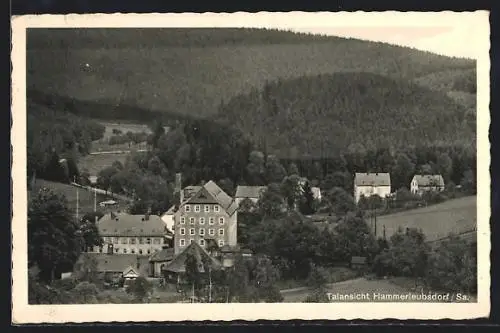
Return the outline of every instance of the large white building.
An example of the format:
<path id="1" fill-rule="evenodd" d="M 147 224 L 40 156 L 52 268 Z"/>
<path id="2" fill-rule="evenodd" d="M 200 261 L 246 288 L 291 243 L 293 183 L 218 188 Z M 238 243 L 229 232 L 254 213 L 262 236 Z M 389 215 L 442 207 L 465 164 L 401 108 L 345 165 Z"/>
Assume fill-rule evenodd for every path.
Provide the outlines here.
<path id="1" fill-rule="evenodd" d="M 180 204 L 176 208 L 173 216 L 174 222 L 174 254 L 177 255 L 183 251 L 191 242 L 197 242 L 203 249 L 207 244 L 207 240 L 212 239 L 220 248 L 225 245 L 234 246 L 237 244 L 237 211 L 238 205 L 236 201 L 222 190 L 215 182 L 210 181 L 202 186 L 191 186 L 183 188 L 180 192 Z"/>
<path id="2" fill-rule="evenodd" d="M 169 233 L 164 223 L 159 216 L 146 214 L 144 215 L 133 215 L 122 213 L 110 213 L 103 216 L 97 223 L 98 230 L 103 242 L 103 247 L 95 246 L 91 252 L 104 253 L 126 254 L 149 255 L 161 250 L 165 243 Z"/>
<path id="3" fill-rule="evenodd" d="M 356 173 L 354 180 L 354 198 L 356 203 L 358 203 L 362 196 L 369 197 L 373 195 L 377 195 L 383 198 L 388 197 L 391 193 L 391 188 L 390 173 Z"/>

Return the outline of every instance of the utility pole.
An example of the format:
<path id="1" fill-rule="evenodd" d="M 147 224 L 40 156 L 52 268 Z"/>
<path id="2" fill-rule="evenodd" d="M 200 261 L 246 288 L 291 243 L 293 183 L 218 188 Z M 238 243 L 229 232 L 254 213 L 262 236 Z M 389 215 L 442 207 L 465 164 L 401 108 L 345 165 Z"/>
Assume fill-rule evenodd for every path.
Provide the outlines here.
<path id="1" fill-rule="evenodd" d="M 78 186 L 76 186 L 76 218 L 77 224 L 79 221 L 79 193 Z M 74 176 L 74 182 L 76 185 L 76 176 Z"/>
<path id="2" fill-rule="evenodd" d="M 97 210 L 96 194 L 97 192 L 96 188 L 94 188 L 94 212 L 98 211 Z"/>
<path id="3" fill-rule="evenodd" d="M 211 267 L 209 267 L 209 303 L 213 302 L 212 301 L 212 288 L 211 271 Z"/>

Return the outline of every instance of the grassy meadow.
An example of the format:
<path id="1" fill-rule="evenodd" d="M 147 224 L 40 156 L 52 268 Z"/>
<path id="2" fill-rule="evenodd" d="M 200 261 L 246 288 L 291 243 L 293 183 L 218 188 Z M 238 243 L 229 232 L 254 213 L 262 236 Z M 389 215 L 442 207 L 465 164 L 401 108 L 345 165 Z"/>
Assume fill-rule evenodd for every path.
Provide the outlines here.
<path id="1" fill-rule="evenodd" d="M 387 215 L 377 217 L 377 237 L 383 237 L 383 227 L 385 226 L 386 235 L 388 239 L 392 234 L 396 233 L 399 227 L 403 229 L 407 228 L 418 228 L 422 230 L 428 241 L 436 240 L 447 236 L 451 233 L 460 233 L 472 230 L 477 224 L 477 196 L 469 196 L 461 198 L 449 200 L 439 204 L 398 213 Z"/>

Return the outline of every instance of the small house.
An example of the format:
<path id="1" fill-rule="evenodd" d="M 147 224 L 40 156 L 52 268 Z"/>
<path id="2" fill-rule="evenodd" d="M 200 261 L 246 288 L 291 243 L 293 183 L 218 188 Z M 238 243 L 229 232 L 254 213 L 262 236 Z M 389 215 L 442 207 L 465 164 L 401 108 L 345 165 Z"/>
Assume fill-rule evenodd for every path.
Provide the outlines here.
<path id="1" fill-rule="evenodd" d="M 164 268 L 173 260 L 174 256 L 174 249 L 169 247 L 164 247 L 162 250 L 157 252 L 150 256 L 149 260 L 150 266 L 150 272 L 153 277 L 162 277 Z"/>
<path id="2" fill-rule="evenodd" d="M 263 194 L 267 189 L 267 186 L 248 186 L 238 185 L 236 190 L 235 199 L 235 200 L 239 207 L 241 203 L 245 201 L 250 201 L 248 202 L 254 205 L 260 200 Z"/>
<path id="3" fill-rule="evenodd" d="M 410 189 L 413 194 L 421 195 L 426 192 L 432 191 L 439 192 L 444 190 L 445 186 L 443 177 L 440 175 L 414 175 L 410 185 Z"/>
<path id="4" fill-rule="evenodd" d="M 182 252 L 177 255 L 164 267 L 163 272 L 165 280 L 179 284 L 183 282 L 186 271 L 186 260 L 190 254 L 196 258 L 198 271 L 202 274 L 208 273 L 204 270 L 207 267 L 212 270 L 218 270 L 222 269 L 222 264 L 216 259 L 212 257 L 196 242 L 191 242 Z"/>

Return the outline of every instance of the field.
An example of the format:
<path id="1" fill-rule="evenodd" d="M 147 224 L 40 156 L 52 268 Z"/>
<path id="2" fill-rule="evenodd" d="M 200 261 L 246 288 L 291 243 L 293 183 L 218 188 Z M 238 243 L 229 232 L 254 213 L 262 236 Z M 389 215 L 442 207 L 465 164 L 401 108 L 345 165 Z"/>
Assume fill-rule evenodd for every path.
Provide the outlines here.
<path id="1" fill-rule="evenodd" d="M 36 182 L 34 189 L 35 191 L 40 188 L 45 187 L 51 189 L 58 194 L 61 194 L 65 196 L 68 202 L 68 207 L 76 216 L 77 196 L 77 188 L 71 185 L 47 181 L 38 179 Z M 78 189 L 79 212 L 80 216 L 86 213 L 94 211 L 94 193 L 83 189 Z M 97 194 L 96 199 L 97 205 L 102 201 L 110 199 L 110 197 L 101 194 Z M 124 210 L 126 206 L 118 201 L 119 204 L 118 207 L 114 207 L 115 210 Z M 102 211 L 101 207 L 97 206 L 98 210 Z M 32 193 L 28 192 L 28 196 Z"/>
<path id="2" fill-rule="evenodd" d="M 120 154 L 110 154 L 88 155 L 84 156 L 79 159 L 78 167 L 80 171 L 88 171 L 92 175 L 96 175 L 103 169 L 112 165 L 114 161 L 119 161 L 122 163 L 124 163 L 129 153 L 122 153 Z"/>
<path id="3" fill-rule="evenodd" d="M 448 236 L 451 233 L 459 233 L 472 230 L 477 225 L 477 200 L 476 196 L 470 196 L 457 199 L 450 200 L 443 203 L 403 212 L 387 215 L 377 217 L 377 236 L 382 238 L 384 225 L 387 238 L 388 238 L 397 231 L 399 227 L 404 228 L 421 228 L 427 240 L 431 241 Z"/>

